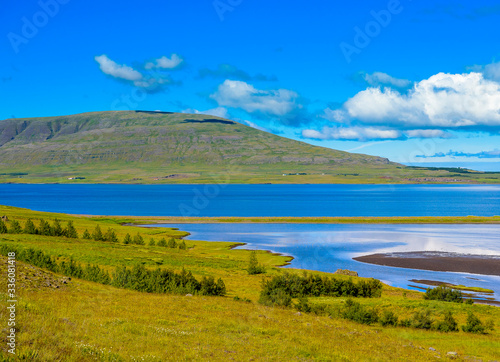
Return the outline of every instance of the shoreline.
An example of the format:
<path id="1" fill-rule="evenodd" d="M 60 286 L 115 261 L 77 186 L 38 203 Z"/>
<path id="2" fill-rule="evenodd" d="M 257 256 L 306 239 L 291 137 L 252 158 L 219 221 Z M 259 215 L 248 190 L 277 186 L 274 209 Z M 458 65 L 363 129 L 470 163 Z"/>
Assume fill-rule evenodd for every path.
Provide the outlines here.
<path id="1" fill-rule="evenodd" d="M 366 263 L 394 267 L 423 270 L 447 272 L 455 272 L 485 275 L 500 276 L 500 256 L 476 255 L 468 255 L 455 253 L 418 251 L 420 252 L 381 253 L 368 255 L 353 258 L 353 260 Z"/>
<path id="2" fill-rule="evenodd" d="M 479 224 L 500 224 L 500 216 L 439 216 L 377 217 L 365 216 L 355 217 L 255 217 L 250 216 L 244 217 L 219 216 L 211 217 L 189 217 L 167 216 L 134 216 L 88 215 L 74 214 L 74 216 L 82 216 L 92 218 L 112 218 L 118 220 L 123 220 L 123 224 L 127 224 L 133 226 L 138 226 L 146 224 L 182 224 L 205 223 L 273 223 L 281 224 L 292 223 L 321 224 Z"/>

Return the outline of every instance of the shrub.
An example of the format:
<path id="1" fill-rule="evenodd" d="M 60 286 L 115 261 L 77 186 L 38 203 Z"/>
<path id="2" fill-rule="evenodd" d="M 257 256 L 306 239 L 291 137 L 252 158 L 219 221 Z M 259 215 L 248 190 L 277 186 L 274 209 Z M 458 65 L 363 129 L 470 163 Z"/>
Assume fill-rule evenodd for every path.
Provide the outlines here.
<path id="1" fill-rule="evenodd" d="M 64 231 L 64 235 L 69 238 L 78 238 L 78 234 L 74 226 L 72 221 L 68 221 L 68 223 L 66 228 Z M 90 234 L 89 237 L 90 239 Z"/>
<path id="2" fill-rule="evenodd" d="M 309 303 L 307 298 L 305 297 L 300 297 L 297 304 L 295 304 L 295 307 L 298 311 L 303 312 L 309 313 L 312 309 L 310 304 Z"/>
<path id="3" fill-rule="evenodd" d="M 172 271 L 160 269 L 152 270 L 147 269 L 142 265 L 137 265 L 130 269 L 126 267 L 117 267 L 113 274 L 113 278 L 111 278 L 108 272 L 102 269 L 97 265 L 92 265 L 88 264 L 84 267 L 77 263 L 72 259 L 58 263 L 55 257 L 52 257 L 39 250 L 31 249 L 17 249 L 9 245 L 0 245 L 0 253 L 7 256 L 9 252 L 15 252 L 17 260 L 23 261 L 38 267 L 45 268 L 54 272 L 87 280 L 103 284 L 111 284 L 117 287 L 131 289 L 143 292 L 162 293 L 172 293 L 183 294 L 188 293 L 206 295 L 225 295 L 226 291 L 225 285 L 222 279 L 215 281 L 213 277 L 204 277 L 200 283 L 191 273 L 183 269 L 179 274 Z"/>
<path id="4" fill-rule="evenodd" d="M 96 226 L 92 235 L 92 238 L 96 241 L 104 241 L 104 237 L 102 233 L 101 229 L 99 225 L 96 225 Z"/>
<path id="5" fill-rule="evenodd" d="M 8 231 L 7 227 L 2 219 L 0 219 L 0 234 L 4 234 L 8 232 Z"/>
<path id="6" fill-rule="evenodd" d="M 442 332 L 451 332 L 458 331 L 457 323 L 453 317 L 452 313 L 448 310 L 445 314 L 444 319 L 443 321 L 439 321 L 436 325 L 436 329 Z"/>
<path id="7" fill-rule="evenodd" d="M 416 312 L 415 313 L 411 320 L 411 325 L 413 328 L 422 329 L 430 329 L 432 326 L 433 321 L 430 316 L 430 311 L 428 310 L 420 310 Z"/>
<path id="8" fill-rule="evenodd" d="M 127 233 L 125 237 L 124 238 L 123 244 L 124 242 L 124 244 L 128 244 L 132 243 L 132 241 L 131 236 Z"/>
<path id="9" fill-rule="evenodd" d="M 490 322 L 486 324 L 483 324 L 480 319 L 471 312 L 469 312 L 468 315 L 466 324 L 461 327 L 464 332 L 473 333 L 483 334 L 487 332 L 487 330 L 492 330 L 494 327 L 493 322 Z"/>
<path id="10" fill-rule="evenodd" d="M 172 237 L 170 238 L 169 238 L 167 246 L 170 248 L 176 248 L 177 246 L 177 244 L 174 238 Z"/>
<path id="11" fill-rule="evenodd" d="M 150 246 L 154 246 L 155 244 L 155 240 L 152 238 L 150 238 L 149 244 Z"/>
<path id="12" fill-rule="evenodd" d="M 139 245 L 144 245 L 144 240 L 142 236 L 138 233 L 134 236 L 133 241 L 133 243 Z"/>
<path id="13" fill-rule="evenodd" d="M 24 231 L 24 233 L 29 234 L 37 234 L 38 231 L 37 230 L 34 224 L 31 219 L 28 219 L 25 224 Z"/>
<path id="14" fill-rule="evenodd" d="M 186 241 L 183 241 L 178 244 L 178 248 L 181 250 L 187 250 L 187 246 L 185 242 Z"/>
<path id="15" fill-rule="evenodd" d="M 156 244 L 159 246 L 163 247 L 167 246 L 167 243 L 165 238 L 163 238 Z"/>
<path id="16" fill-rule="evenodd" d="M 448 287 L 443 286 L 439 286 L 435 288 L 427 288 L 426 292 L 423 299 L 432 300 L 438 300 L 442 301 L 462 303 L 463 299 L 462 291 L 452 289 Z"/>
<path id="17" fill-rule="evenodd" d="M 114 230 L 110 228 L 109 227 L 105 235 L 104 236 L 105 241 L 114 242 L 118 242 L 118 239 Z"/>
<path id="18" fill-rule="evenodd" d="M 16 220 L 12 220 L 10 223 L 10 227 L 8 231 L 11 234 L 18 234 L 22 233 L 22 229 L 18 221 Z"/>
<path id="19" fill-rule="evenodd" d="M 269 293 L 261 293 L 259 300 L 259 303 L 268 306 L 288 307 L 292 304 L 292 299 L 290 295 L 283 289 L 274 289 L 269 291 Z"/>
<path id="20" fill-rule="evenodd" d="M 397 326 L 398 324 L 398 317 L 391 311 L 385 310 L 382 315 L 379 321 L 382 326 Z"/>
<path id="21" fill-rule="evenodd" d="M 83 239 L 90 240 L 92 238 L 88 230 L 86 229 L 83 234 L 82 237 Z"/>
<path id="22" fill-rule="evenodd" d="M 249 262 L 247 270 L 248 274 L 252 275 L 265 273 L 265 267 L 262 265 L 258 264 L 257 256 L 255 251 L 252 251 L 250 254 Z"/>
<path id="23" fill-rule="evenodd" d="M 359 323 L 366 324 L 372 324 L 378 322 L 378 314 L 375 309 L 368 309 L 364 307 L 359 303 L 352 300 L 353 299 L 347 299 L 345 308 L 341 314 L 343 318 L 351 320 Z"/>
<path id="24" fill-rule="evenodd" d="M 301 276 L 285 272 L 280 275 L 273 276 L 273 278 L 262 283 L 263 288 L 262 293 L 268 294 L 275 289 L 282 289 L 293 298 L 304 296 L 323 296 L 370 297 L 377 297 L 381 295 L 382 285 L 378 280 L 372 279 L 368 281 L 361 281 L 356 284 L 350 279 L 346 280 L 319 276 L 305 273 Z"/>
<path id="25" fill-rule="evenodd" d="M 49 236 L 53 235 L 52 227 L 50 226 L 48 222 L 47 222 L 43 219 L 41 219 L 40 222 L 39 228 L 38 228 L 40 236 L 41 235 Z"/>
<path id="26" fill-rule="evenodd" d="M 53 224 L 52 231 L 52 235 L 55 236 L 63 236 L 64 234 L 62 227 L 59 220 L 57 219 L 55 219 Z"/>

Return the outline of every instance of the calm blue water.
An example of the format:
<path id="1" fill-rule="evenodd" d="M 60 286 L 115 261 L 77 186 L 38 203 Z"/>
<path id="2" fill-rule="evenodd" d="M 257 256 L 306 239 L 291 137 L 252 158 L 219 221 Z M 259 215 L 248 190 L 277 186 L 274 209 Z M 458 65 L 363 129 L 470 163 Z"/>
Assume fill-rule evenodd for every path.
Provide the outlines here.
<path id="1" fill-rule="evenodd" d="M 0 184 L 0 204 L 27 208 L 43 211 L 98 215 L 175 216 L 457 216 L 476 215 L 485 216 L 500 215 L 500 185 L 298 185 L 101 185 L 61 185 L 55 184 L 36 185 Z"/>
<path id="2" fill-rule="evenodd" d="M 374 277 L 394 286 L 415 289 L 412 285 L 419 285 L 408 281 L 412 279 L 425 279 L 486 288 L 495 290 L 494 298 L 500 301 L 500 277 L 460 273 L 426 271 L 373 265 L 352 260 L 353 257 L 380 252 L 423 251 L 441 251 L 471 254 L 497 255 L 500 264 L 500 225 L 368 225 L 296 224 L 185 224 L 173 225 L 169 224 L 160 226 L 179 228 L 192 234 L 187 239 L 198 240 L 240 242 L 248 243 L 242 248 L 268 250 L 295 257 L 290 267 L 303 269 L 333 272 L 339 268 L 357 271 L 361 277 Z"/>

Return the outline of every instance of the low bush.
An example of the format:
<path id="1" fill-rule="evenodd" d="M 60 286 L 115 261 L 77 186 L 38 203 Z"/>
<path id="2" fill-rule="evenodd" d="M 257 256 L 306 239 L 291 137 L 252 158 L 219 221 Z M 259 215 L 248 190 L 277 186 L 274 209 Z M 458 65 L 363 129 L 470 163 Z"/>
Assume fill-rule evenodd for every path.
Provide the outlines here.
<path id="1" fill-rule="evenodd" d="M 438 300 L 442 301 L 462 303 L 463 301 L 463 296 L 461 291 L 453 289 L 448 287 L 443 286 L 439 286 L 435 288 L 427 288 L 426 292 L 423 299 L 432 300 Z"/>
<path id="2" fill-rule="evenodd" d="M 366 324 L 372 324 L 378 322 L 378 312 L 374 309 L 370 309 L 363 307 L 360 303 L 356 302 L 351 299 L 347 299 L 344 310 L 341 313 L 342 317 L 359 323 Z"/>

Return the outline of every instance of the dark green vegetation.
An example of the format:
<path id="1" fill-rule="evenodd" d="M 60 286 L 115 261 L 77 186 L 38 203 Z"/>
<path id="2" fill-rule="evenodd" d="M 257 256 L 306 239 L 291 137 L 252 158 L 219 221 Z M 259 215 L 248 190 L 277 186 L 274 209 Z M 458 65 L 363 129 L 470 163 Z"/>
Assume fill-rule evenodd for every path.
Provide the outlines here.
<path id="1" fill-rule="evenodd" d="M 265 267 L 265 274 L 248 274 L 252 251 L 233 248 L 235 243 L 189 240 L 184 250 L 178 247 L 187 233 L 176 229 L 126 226 L 136 218 L 92 217 L 45 213 L 10 207 L 0 206 L 0 214 L 8 217 L 3 230 L 15 229 L 21 233 L 1 233 L 0 241 L 3 250 L 17 250 L 18 326 L 18 359 L 42 361 L 63 361 L 194 360 L 366 360 L 383 361 L 392 360 L 427 361 L 451 351 L 457 352 L 459 359 L 499 360 L 500 329 L 491 322 L 500 319 L 500 309 L 494 306 L 426 300 L 423 293 L 391 287 L 372 279 L 317 272 L 276 268 L 290 261 L 289 257 L 256 250 L 257 266 Z M 273 307 L 259 303 L 260 297 L 272 294 Z M 186 281 L 165 293 L 161 286 L 172 285 L 182 278 Z M 144 243 L 123 243 L 128 233 L 130 240 L 139 235 Z M 0 255 L 0 273 L 6 274 L 6 259 Z M 197 286 L 191 296 L 183 294 L 194 289 L 181 289 L 190 283 Z M 63 235 L 73 225 L 77 238 Z M 40 229 L 43 218 L 47 235 L 32 232 Z M 6 308 L 1 308 L 0 321 L 8 319 Z M 105 234 L 114 235 L 118 241 L 107 240 Z M 0 296 L 6 300 L 5 290 L 0 292 Z M 160 282 L 169 278 L 172 284 Z M 86 229 L 88 238 L 83 238 Z"/>
<path id="2" fill-rule="evenodd" d="M 95 112 L 67 116 L 21 119 L 0 120 L 0 182 L 25 182 L 152 183 L 381 183 L 407 182 L 412 183 L 428 182 L 432 183 L 453 182 L 499 182 L 500 174 L 487 174 L 473 171 L 461 172 L 445 169 L 409 168 L 378 157 L 349 153 L 311 145 L 264 132 L 235 122 L 211 116 L 160 112 L 121 111 L 117 112 Z"/>
<path id="3" fill-rule="evenodd" d="M 438 300 L 442 301 L 462 303 L 463 301 L 463 296 L 461 291 L 450 288 L 443 286 L 439 286 L 435 288 L 427 288 L 424 298 L 430 300 Z"/>

